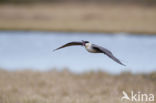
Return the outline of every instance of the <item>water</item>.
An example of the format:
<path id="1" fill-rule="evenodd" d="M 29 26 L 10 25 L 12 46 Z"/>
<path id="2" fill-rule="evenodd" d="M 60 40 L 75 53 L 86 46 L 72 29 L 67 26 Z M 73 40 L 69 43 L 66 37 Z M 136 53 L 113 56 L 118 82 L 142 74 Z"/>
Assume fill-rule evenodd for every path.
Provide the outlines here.
<path id="1" fill-rule="evenodd" d="M 0 31 L 0 67 L 9 70 L 25 69 L 44 70 L 48 70 L 52 68 L 62 69 L 65 67 L 69 68 L 72 71 L 77 73 L 82 72 L 94 70 L 101 70 L 106 71 L 110 73 L 119 73 L 125 71 L 129 71 L 135 73 L 142 73 L 142 72 L 146 73 L 156 71 L 156 36 L 148 36 L 130 35 L 122 33 L 115 35 L 110 35 L 106 34 L 106 35 L 94 33 L 75 33 L 53 32 L 37 32 L 33 31 L 29 32 L 19 31 Z M 73 41 L 80 41 L 82 40 L 87 40 L 95 44 L 97 44 L 106 48 L 113 52 L 114 55 L 118 58 L 125 64 L 128 65 L 125 67 L 118 64 L 103 54 L 96 54 L 88 53 L 83 47 L 79 46 L 68 47 L 61 50 L 55 51 L 57 52 L 52 52 L 52 50 L 66 43 Z"/>

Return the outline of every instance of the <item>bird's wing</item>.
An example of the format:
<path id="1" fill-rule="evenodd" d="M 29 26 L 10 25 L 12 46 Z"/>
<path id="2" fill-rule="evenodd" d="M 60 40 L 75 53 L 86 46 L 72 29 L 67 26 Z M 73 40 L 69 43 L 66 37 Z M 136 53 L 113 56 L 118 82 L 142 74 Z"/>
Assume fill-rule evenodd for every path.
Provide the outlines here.
<path id="1" fill-rule="evenodd" d="M 53 50 L 54 51 L 55 51 L 62 48 L 69 46 L 70 46 L 83 45 L 83 43 L 82 42 L 78 42 L 74 41 L 76 42 L 70 42 L 60 47 Z"/>
<path id="2" fill-rule="evenodd" d="M 125 65 L 118 59 L 112 54 L 112 52 L 103 47 L 95 45 L 96 44 L 91 45 L 93 46 L 93 48 L 100 52 L 105 54 L 116 62 L 124 66 L 127 66 Z"/>

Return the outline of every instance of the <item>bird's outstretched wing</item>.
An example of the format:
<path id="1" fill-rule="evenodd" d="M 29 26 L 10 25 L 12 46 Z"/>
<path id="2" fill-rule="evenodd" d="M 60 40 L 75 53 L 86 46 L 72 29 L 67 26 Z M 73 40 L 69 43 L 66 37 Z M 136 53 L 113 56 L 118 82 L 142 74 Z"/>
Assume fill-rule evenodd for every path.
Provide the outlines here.
<path id="1" fill-rule="evenodd" d="M 124 66 L 127 66 L 124 64 L 112 54 L 112 52 L 103 47 L 93 44 L 92 43 L 93 48 L 102 53 L 103 53 L 112 59 L 116 62 Z"/>
<path id="2" fill-rule="evenodd" d="M 83 45 L 83 44 L 84 43 L 80 42 L 74 41 L 76 42 L 70 42 L 60 47 L 53 50 L 54 51 L 55 51 L 62 48 L 69 46 L 70 46 Z"/>

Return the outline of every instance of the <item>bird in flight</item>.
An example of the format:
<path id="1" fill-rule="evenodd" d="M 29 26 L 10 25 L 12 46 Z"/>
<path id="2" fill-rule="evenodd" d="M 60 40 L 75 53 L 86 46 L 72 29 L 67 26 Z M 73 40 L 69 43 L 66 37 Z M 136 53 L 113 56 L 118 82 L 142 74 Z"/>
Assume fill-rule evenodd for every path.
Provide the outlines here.
<path id="1" fill-rule="evenodd" d="M 124 66 L 127 66 L 124 64 L 112 54 L 112 52 L 103 47 L 93 44 L 92 45 L 89 41 L 85 41 L 81 40 L 83 41 L 81 42 L 76 41 L 70 42 L 60 47 L 53 50 L 54 51 L 61 49 L 65 47 L 72 46 L 77 46 L 81 45 L 79 46 L 84 46 L 87 51 L 91 53 L 103 53 L 109 57 L 116 62 Z"/>

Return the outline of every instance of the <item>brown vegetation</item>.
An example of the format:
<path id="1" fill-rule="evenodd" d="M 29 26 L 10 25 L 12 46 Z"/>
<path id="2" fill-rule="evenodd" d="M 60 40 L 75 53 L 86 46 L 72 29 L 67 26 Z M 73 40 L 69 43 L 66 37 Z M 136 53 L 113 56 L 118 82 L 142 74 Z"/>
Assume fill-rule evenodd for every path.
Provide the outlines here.
<path id="1" fill-rule="evenodd" d="M 59 72 L 54 70 L 46 72 L 31 71 L 27 70 L 10 72 L 4 70 L 0 70 L 0 103 L 121 103 L 120 99 L 122 95 L 123 90 L 129 93 L 133 90 L 133 91 L 137 92 L 139 91 L 145 93 L 153 93 L 156 97 L 156 73 L 146 74 L 140 74 L 122 73 L 119 75 L 112 75 L 102 72 L 91 72 L 80 74 L 74 74 L 66 70 L 62 71 Z M 125 103 L 130 103 L 127 101 L 125 101 Z"/>
<path id="2" fill-rule="evenodd" d="M 0 7 L 0 29 L 3 30 L 41 30 L 62 31 L 86 32 L 124 32 L 141 33 L 156 34 L 156 7 L 133 5 L 120 5 L 98 4 L 88 4 L 84 3 L 82 4 L 63 3 L 59 4 L 39 4 L 33 5 L 35 4 L 25 5 L 8 5 L 10 4 L 2 5 Z"/>

